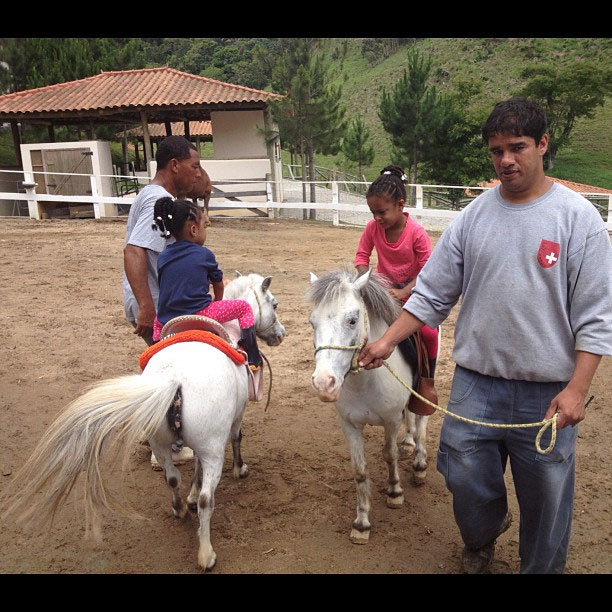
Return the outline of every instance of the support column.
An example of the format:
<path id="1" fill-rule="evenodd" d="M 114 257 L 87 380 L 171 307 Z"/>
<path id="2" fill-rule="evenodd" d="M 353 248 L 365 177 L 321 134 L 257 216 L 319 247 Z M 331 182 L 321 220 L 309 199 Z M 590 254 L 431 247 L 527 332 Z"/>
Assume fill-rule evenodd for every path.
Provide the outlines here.
<path id="1" fill-rule="evenodd" d="M 147 173 L 151 172 L 150 171 L 149 165 L 154 159 L 152 153 L 151 141 L 148 126 L 146 114 L 144 111 L 140 112 L 141 121 L 143 132 L 144 145 L 145 159 L 145 165 Z"/>
<path id="2" fill-rule="evenodd" d="M 172 129 L 171 122 L 169 121 L 165 121 L 166 136 L 171 136 L 172 134 Z"/>
<path id="3" fill-rule="evenodd" d="M 272 186 L 274 200 L 279 203 L 283 201 L 282 178 L 282 166 L 280 162 L 280 139 L 278 133 L 278 128 L 273 121 L 269 111 L 266 107 L 263 112 L 267 154 L 270 161 L 272 178 L 273 183 Z"/>
<path id="4" fill-rule="evenodd" d="M 184 123 L 184 127 L 185 137 L 189 142 L 190 140 L 190 132 L 189 121 L 185 121 Z"/>
<path id="5" fill-rule="evenodd" d="M 11 126 L 14 145 L 16 156 L 17 163 L 20 168 L 23 168 L 23 164 L 20 147 L 21 143 L 21 137 L 20 133 L 19 124 L 15 121 L 11 121 Z"/>
<path id="6" fill-rule="evenodd" d="M 125 124 L 123 127 L 122 151 L 123 157 L 123 167 L 121 173 L 125 175 L 129 175 L 129 163 L 128 148 L 127 131 L 127 127 Z"/>
<path id="7" fill-rule="evenodd" d="M 56 142 L 56 141 L 53 123 L 48 126 L 48 134 L 49 142 L 53 142 L 52 143 Z"/>

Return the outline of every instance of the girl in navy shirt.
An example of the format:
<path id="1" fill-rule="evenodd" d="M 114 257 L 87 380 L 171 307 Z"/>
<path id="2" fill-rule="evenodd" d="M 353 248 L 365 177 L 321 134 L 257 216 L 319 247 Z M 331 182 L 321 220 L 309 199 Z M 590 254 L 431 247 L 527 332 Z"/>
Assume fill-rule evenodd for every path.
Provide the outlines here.
<path id="1" fill-rule="evenodd" d="M 157 200 L 154 210 L 155 227 L 159 229 L 165 238 L 174 237 L 177 241 L 167 245 L 158 258 L 158 271 L 159 293 L 158 310 L 153 330 L 153 340 L 159 340 L 163 326 L 171 319 L 182 315 L 195 314 L 205 316 L 222 323 L 237 318 L 241 331 L 240 344 L 247 354 L 250 366 L 258 367 L 263 364 L 256 342 L 254 315 L 250 304 L 243 300 L 223 300 L 223 274 L 211 250 L 204 246 L 206 235 L 205 216 L 196 204 L 185 200 L 174 200 L 168 196 Z M 214 302 L 209 292 L 210 283 L 213 287 Z"/>

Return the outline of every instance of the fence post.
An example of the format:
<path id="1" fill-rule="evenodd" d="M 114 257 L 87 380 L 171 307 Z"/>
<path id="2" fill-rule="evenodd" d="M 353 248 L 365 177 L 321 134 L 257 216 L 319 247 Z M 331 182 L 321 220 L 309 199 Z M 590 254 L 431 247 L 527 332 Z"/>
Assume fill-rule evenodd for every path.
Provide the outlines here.
<path id="1" fill-rule="evenodd" d="M 36 188 L 38 185 L 33 179 L 32 175 L 28 173 L 24 173 L 24 179 L 21 186 L 25 189 L 27 195 L 33 198 L 28 200 L 29 217 L 33 219 L 39 220 L 41 219 L 40 208 L 38 203 L 35 198 L 36 194 Z"/>
<path id="2" fill-rule="evenodd" d="M 416 209 L 423 209 L 423 189 L 422 185 L 416 185 L 416 206 L 415 204 Z"/>
<path id="3" fill-rule="evenodd" d="M 339 190 L 337 181 L 332 181 L 332 204 L 337 205 L 339 204 Z M 338 209 L 333 209 L 333 226 L 339 226 L 339 213 Z"/>
<path id="4" fill-rule="evenodd" d="M 608 197 L 608 210 L 607 223 L 608 231 L 612 233 L 612 195 L 611 193 Z"/>
<path id="5" fill-rule="evenodd" d="M 96 176 L 92 174 L 90 177 L 91 189 L 92 193 L 92 197 L 97 197 L 98 195 Z M 101 209 L 104 205 L 101 206 L 99 202 L 94 202 L 93 205 L 94 215 L 95 219 L 99 219 L 101 216 Z"/>

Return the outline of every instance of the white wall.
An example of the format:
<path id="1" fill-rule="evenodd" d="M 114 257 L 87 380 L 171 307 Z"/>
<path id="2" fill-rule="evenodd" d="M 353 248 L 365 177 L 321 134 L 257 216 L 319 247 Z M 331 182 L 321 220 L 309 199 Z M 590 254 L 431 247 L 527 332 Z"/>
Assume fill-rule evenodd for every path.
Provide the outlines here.
<path id="1" fill-rule="evenodd" d="M 217 160 L 266 158 L 268 157 L 263 131 L 264 127 L 264 117 L 262 109 L 252 111 L 211 111 L 214 157 Z"/>

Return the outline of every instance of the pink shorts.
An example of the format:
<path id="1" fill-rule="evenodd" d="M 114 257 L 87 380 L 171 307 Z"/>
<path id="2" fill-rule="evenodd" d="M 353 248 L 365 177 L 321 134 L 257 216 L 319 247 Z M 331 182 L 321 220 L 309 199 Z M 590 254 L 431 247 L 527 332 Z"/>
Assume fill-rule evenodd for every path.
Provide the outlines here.
<path id="1" fill-rule="evenodd" d="M 185 313 L 188 314 L 194 314 L 208 317 L 220 323 L 226 322 L 237 318 L 240 329 L 246 329 L 253 326 L 255 323 L 253 312 L 249 303 L 244 300 L 218 300 L 210 303 L 207 307 L 196 313 Z M 153 333 L 153 340 L 156 341 L 160 339 L 163 326 L 156 317 L 154 322 Z"/>

